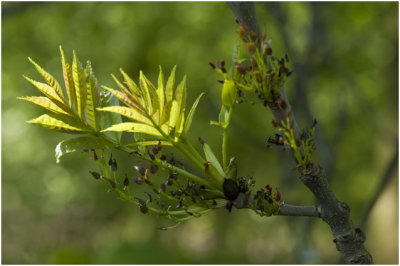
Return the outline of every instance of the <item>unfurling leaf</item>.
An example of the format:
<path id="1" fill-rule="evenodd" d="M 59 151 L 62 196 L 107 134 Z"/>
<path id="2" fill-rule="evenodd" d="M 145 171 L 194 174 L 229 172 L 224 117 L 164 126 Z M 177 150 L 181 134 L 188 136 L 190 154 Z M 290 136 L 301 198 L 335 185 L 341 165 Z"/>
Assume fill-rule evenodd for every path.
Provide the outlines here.
<path id="1" fill-rule="evenodd" d="M 55 150 L 55 154 L 56 162 L 59 163 L 61 157 L 66 154 L 74 152 L 78 150 L 101 149 L 110 149 L 114 147 L 116 147 L 117 144 L 106 140 L 101 138 L 99 138 L 92 136 L 82 136 L 84 137 L 79 137 L 67 140 L 61 141 L 57 146 Z"/>

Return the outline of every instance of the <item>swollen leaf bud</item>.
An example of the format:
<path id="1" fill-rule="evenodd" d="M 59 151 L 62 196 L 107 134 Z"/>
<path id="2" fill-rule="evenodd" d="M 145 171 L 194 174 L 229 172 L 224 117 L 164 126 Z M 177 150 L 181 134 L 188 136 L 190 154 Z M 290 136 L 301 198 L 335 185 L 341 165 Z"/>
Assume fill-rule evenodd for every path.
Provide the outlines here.
<path id="1" fill-rule="evenodd" d="M 236 93 L 235 85 L 234 81 L 226 79 L 225 78 L 224 84 L 222 90 L 222 101 L 225 106 L 232 106 L 233 102 L 235 101 Z"/>

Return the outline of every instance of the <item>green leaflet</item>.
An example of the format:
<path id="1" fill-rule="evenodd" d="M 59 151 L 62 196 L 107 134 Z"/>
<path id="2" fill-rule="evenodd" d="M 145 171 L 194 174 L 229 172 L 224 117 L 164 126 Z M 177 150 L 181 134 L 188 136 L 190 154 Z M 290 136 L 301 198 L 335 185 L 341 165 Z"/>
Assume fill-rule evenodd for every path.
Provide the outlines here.
<path id="1" fill-rule="evenodd" d="M 83 133 L 90 132 L 90 130 L 86 127 L 84 125 L 80 125 L 80 121 L 77 121 L 69 117 L 60 115 L 54 115 L 50 116 L 50 115 L 45 114 L 37 118 L 26 122 L 32 124 L 38 124 L 44 127 L 49 129 L 62 131 L 68 133 Z"/>
<path id="2" fill-rule="evenodd" d="M 150 125 L 152 125 L 151 121 L 147 118 L 141 113 L 135 109 L 121 106 L 108 106 L 110 107 L 98 108 L 97 109 L 98 111 L 102 111 L 111 112 L 117 113 L 124 116 L 136 121 L 144 123 Z"/>
<path id="3" fill-rule="evenodd" d="M 170 75 L 167 81 L 167 82 L 165 90 L 165 102 L 167 103 L 172 102 L 174 93 L 173 87 L 174 88 L 175 79 L 176 65 L 175 65 L 172 70 Z"/>
<path id="4" fill-rule="evenodd" d="M 61 107 L 65 103 L 63 98 L 61 98 L 55 90 L 55 89 L 48 85 L 47 84 L 35 81 L 25 76 L 22 76 L 32 84 L 40 91 L 50 99 L 56 104 Z"/>
<path id="5" fill-rule="evenodd" d="M 113 148 L 117 146 L 116 144 L 101 138 L 96 137 L 92 136 L 82 136 L 84 137 L 79 137 L 67 140 L 62 141 L 56 146 L 55 150 L 55 154 L 56 162 L 59 163 L 62 156 L 68 153 L 71 153 L 77 151 L 75 150 L 94 149 L 108 149 Z"/>
<path id="6" fill-rule="evenodd" d="M 61 87 L 60 86 L 56 79 L 42 68 L 35 62 L 29 57 L 28 56 L 28 60 L 35 66 L 37 70 L 44 78 L 48 84 L 48 85 L 52 87 L 61 98 L 64 99 L 64 98 Z"/>
<path id="7" fill-rule="evenodd" d="M 159 103 L 158 96 L 153 84 L 146 78 L 142 71 L 140 71 L 139 83 L 142 90 L 144 94 L 147 104 L 146 108 L 148 112 L 149 115 L 153 115 L 159 108 Z"/>
<path id="8" fill-rule="evenodd" d="M 185 75 L 183 79 L 181 82 L 177 87 L 175 91 L 175 99 L 178 103 L 179 110 L 179 114 L 181 114 L 182 113 L 186 103 L 186 77 Z"/>
<path id="9" fill-rule="evenodd" d="M 75 88 L 74 81 L 72 76 L 72 72 L 71 68 L 64 55 L 61 45 L 59 47 L 61 55 L 62 66 L 63 70 L 63 74 L 65 85 L 66 91 L 69 99 L 69 103 L 70 107 L 72 107 L 76 100 Z"/>
<path id="10" fill-rule="evenodd" d="M 86 111 L 85 113 L 86 119 L 90 126 L 92 126 L 96 131 L 99 129 L 98 120 L 98 116 L 96 108 L 98 107 L 99 103 L 99 92 L 97 86 L 97 81 L 94 75 L 92 70 L 90 61 L 87 61 L 86 73 L 87 79 L 87 92 Z"/>
<path id="11" fill-rule="evenodd" d="M 142 93 L 134 81 L 121 69 L 120 70 L 120 71 L 124 78 L 125 82 L 127 85 L 132 94 L 137 96 L 142 96 Z"/>
<path id="12" fill-rule="evenodd" d="M 139 111 L 143 110 L 134 102 L 125 94 L 123 92 L 109 88 L 105 86 L 102 86 L 102 88 L 103 88 L 111 93 L 115 96 L 122 102 L 128 106 L 135 108 Z"/>
<path id="13" fill-rule="evenodd" d="M 144 104 L 140 105 L 140 100 L 136 95 L 132 95 L 126 87 L 112 74 L 111 75 L 112 77 L 122 92 L 125 96 L 125 98 L 129 99 L 130 105 L 143 111 Z"/>
<path id="14" fill-rule="evenodd" d="M 175 128 L 175 141 L 178 141 L 180 136 L 182 133 L 184 126 L 184 120 L 185 122 L 184 115 L 184 110 L 183 108 L 182 112 L 181 112 Z"/>
<path id="15" fill-rule="evenodd" d="M 101 117 L 100 123 L 102 129 L 107 128 L 114 124 L 118 124 L 122 122 L 122 119 L 120 114 L 112 112 L 105 112 Z M 100 95 L 101 99 L 101 106 L 106 107 L 110 106 L 114 106 L 114 107 L 118 106 L 118 98 L 114 97 L 112 93 L 108 91 L 101 91 Z M 115 141 L 115 142 L 120 143 L 121 138 L 123 133 L 119 132 L 105 132 L 106 135 Z"/>
<path id="16" fill-rule="evenodd" d="M 145 124 L 130 122 L 125 122 L 127 123 L 123 123 L 117 124 L 103 130 L 102 131 L 102 132 L 109 131 L 129 132 L 136 132 L 143 133 L 155 136 L 162 137 L 161 133 L 157 130 L 151 126 Z"/>
<path id="17" fill-rule="evenodd" d="M 44 108 L 54 113 L 58 114 L 71 115 L 65 111 L 58 106 L 49 99 L 49 98 L 41 96 L 28 96 L 26 97 L 17 97 L 17 99 L 25 100 L 31 102 Z"/>
<path id="18" fill-rule="evenodd" d="M 83 118 L 83 114 L 85 110 L 86 105 L 87 91 L 84 72 L 83 68 L 82 68 L 80 63 L 77 58 L 76 55 L 75 51 L 73 51 L 73 55 L 72 74 L 75 88 L 77 104 L 77 109 L 79 117 Z"/>
<path id="19" fill-rule="evenodd" d="M 219 176 L 223 178 L 225 175 L 225 174 L 222 167 L 212 150 L 210 146 L 205 142 L 203 144 L 203 150 L 205 154 L 206 158 L 206 160 L 210 162 L 215 168 L 218 172 Z"/>
<path id="20" fill-rule="evenodd" d="M 197 98 L 193 104 L 190 110 L 185 123 L 183 131 L 183 135 L 186 136 L 190 128 L 195 111 L 199 102 L 201 98 L 204 94 L 205 93 L 201 93 Z"/>
<path id="21" fill-rule="evenodd" d="M 159 71 L 158 84 L 157 93 L 159 101 L 159 120 L 161 123 L 164 107 L 165 95 L 164 82 L 164 78 L 161 66 L 159 66 Z"/>
<path id="22" fill-rule="evenodd" d="M 169 122 L 169 126 L 171 129 L 175 127 L 179 117 L 179 105 L 177 101 L 175 100 L 173 100 L 172 103 L 170 115 Z"/>

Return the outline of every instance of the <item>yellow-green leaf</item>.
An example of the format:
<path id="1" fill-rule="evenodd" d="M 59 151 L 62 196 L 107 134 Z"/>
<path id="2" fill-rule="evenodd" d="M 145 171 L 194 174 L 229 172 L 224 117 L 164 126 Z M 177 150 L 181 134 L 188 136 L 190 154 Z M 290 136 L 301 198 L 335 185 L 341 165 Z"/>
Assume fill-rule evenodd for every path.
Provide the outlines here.
<path id="1" fill-rule="evenodd" d="M 82 125 L 79 125 L 79 121 L 76 121 L 71 118 L 60 116 L 52 116 L 45 114 L 37 118 L 26 122 L 32 124 L 38 124 L 46 128 L 53 130 L 57 130 L 62 131 L 68 133 L 85 133 L 90 131 Z"/>
<path id="2" fill-rule="evenodd" d="M 179 109 L 179 113 L 182 113 L 186 103 L 186 77 L 185 75 L 183 79 L 181 82 L 177 87 L 175 91 L 175 100 L 177 101 Z"/>
<path id="3" fill-rule="evenodd" d="M 204 94 L 205 93 L 201 93 L 197 98 L 193 104 L 186 119 L 185 125 L 184 126 L 183 135 L 187 135 L 188 132 L 190 128 L 195 111 L 199 102 L 201 98 Z"/>
<path id="4" fill-rule="evenodd" d="M 62 109 L 49 99 L 49 98 L 41 96 L 30 96 L 26 97 L 17 97 L 17 99 L 25 100 L 31 102 L 44 108 L 54 113 L 67 115 L 71 115 L 69 113 Z"/>
<path id="5" fill-rule="evenodd" d="M 86 104 L 87 93 L 87 89 L 85 80 L 84 71 L 78 59 L 77 58 L 75 51 L 73 51 L 73 55 L 72 74 L 75 88 L 77 104 L 77 109 L 79 117 L 83 118 L 83 114 L 85 110 Z"/>
<path id="6" fill-rule="evenodd" d="M 35 62 L 29 57 L 28 56 L 29 61 L 36 67 L 37 71 L 41 74 L 48 84 L 48 85 L 52 87 L 63 100 L 64 98 L 61 87 L 60 86 L 57 80 L 51 75 L 42 68 Z"/>
<path id="7" fill-rule="evenodd" d="M 206 160 L 210 162 L 213 165 L 220 175 L 220 176 L 224 177 L 224 175 L 225 175 L 222 167 L 212 150 L 210 146 L 205 142 L 203 144 L 203 150 L 205 154 L 206 158 Z"/>
<path id="8" fill-rule="evenodd" d="M 148 125 L 139 123 L 129 122 L 125 122 L 127 123 L 121 123 L 116 125 L 112 125 L 112 126 L 106 129 L 102 130 L 103 131 L 110 131 L 129 132 L 136 132 L 143 133 L 155 136 L 162 137 L 162 136 L 159 131 L 152 127 Z"/>
<path id="9" fill-rule="evenodd" d="M 174 66 L 168 79 L 167 82 L 165 90 L 165 102 L 167 103 L 172 102 L 173 98 L 174 92 L 175 76 L 176 66 Z"/>
<path id="10" fill-rule="evenodd" d="M 128 106 L 134 108 L 135 108 L 139 111 L 142 112 L 142 110 L 140 106 L 135 102 L 130 99 L 127 95 L 120 91 L 112 89 L 108 87 L 104 86 L 101 87 L 103 88 L 111 93 L 115 96 L 122 102 Z"/>
<path id="11" fill-rule="evenodd" d="M 177 101 L 175 100 L 173 100 L 172 103 L 170 115 L 169 122 L 169 127 L 171 128 L 175 128 L 177 122 L 179 117 L 179 105 Z"/>
<path id="12" fill-rule="evenodd" d="M 55 103 L 62 106 L 63 105 L 65 105 L 65 103 L 63 99 L 58 95 L 54 88 L 53 88 L 47 84 L 35 81 L 25 76 L 22 76 L 26 79 L 32 84 L 40 91 Z"/>
<path id="13" fill-rule="evenodd" d="M 140 112 L 135 109 L 121 106 L 108 106 L 110 107 L 97 108 L 97 110 L 101 111 L 112 112 L 117 113 L 124 116 L 136 121 L 144 123 L 150 125 L 152 125 L 151 121 L 143 115 L 144 114 Z"/>
<path id="14" fill-rule="evenodd" d="M 72 107 L 76 100 L 75 88 L 74 81 L 72 76 L 72 72 L 71 68 L 64 55 L 61 45 L 60 44 L 61 62 L 62 60 L 63 73 L 64 81 L 67 94 L 69 99 L 69 103 L 71 107 Z"/>
<path id="15" fill-rule="evenodd" d="M 143 110 L 145 109 L 141 107 L 145 107 L 145 105 L 141 98 L 135 94 L 131 94 L 131 92 L 115 77 L 112 73 L 111 75 L 112 77 L 120 89 L 127 97 L 131 102 L 135 103 L 135 105 Z"/>
<path id="16" fill-rule="evenodd" d="M 87 92 L 86 111 L 85 113 L 87 122 L 91 126 L 97 131 L 99 126 L 97 110 L 96 109 L 99 105 L 99 96 L 100 98 L 99 92 L 97 86 L 97 81 L 94 75 L 92 70 L 90 61 L 87 61 L 86 73 L 87 77 Z"/>
<path id="17" fill-rule="evenodd" d="M 163 110 L 163 112 L 161 114 L 160 124 L 162 125 L 167 122 L 169 121 L 170 117 L 171 110 L 172 104 L 172 102 L 167 102 L 169 103 L 165 103 Z"/>
<path id="18" fill-rule="evenodd" d="M 79 137 L 67 140 L 61 141 L 56 147 L 55 152 L 56 162 L 59 163 L 61 157 L 66 154 L 69 153 L 75 152 L 76 150 L 103 149 L 109 149 L 113 148 L 117 146 L 117 144 L 106 140 L 104 139 L 92 136 L 82 136 L 84 137 Z"/>
<path id="19" fill-rule="evenodd" d="M 144 94 L 144 96 L 148 105 L 147 104 L 147 109 L 149 114 L 152 115 L 159 109 L 159 103 L 158 96 L 156 90 L 154 86 L 145 76 L 141 70 L 139 80 L 140 86 Z"/>
<path id="20" fill-rule="evenodd" d="M 136 97 L 141 97 L 143 94 L 138 87 L 134 81 L 121 69 L 120 70 L 120 71 L 124 78 L 124 80 L 132 94 L 138 96 Z"/>
<path id="21" fill-rule="evenodd" d="M 162 119 L 162 115 L 164 108 L 165 95 L 164 82 L 164 78 L 161 66 L 159 66 L 160 72 L 159 70 L 158 84 L 157 93 L 159 101 L 159 108 L 160 122 Z"/>

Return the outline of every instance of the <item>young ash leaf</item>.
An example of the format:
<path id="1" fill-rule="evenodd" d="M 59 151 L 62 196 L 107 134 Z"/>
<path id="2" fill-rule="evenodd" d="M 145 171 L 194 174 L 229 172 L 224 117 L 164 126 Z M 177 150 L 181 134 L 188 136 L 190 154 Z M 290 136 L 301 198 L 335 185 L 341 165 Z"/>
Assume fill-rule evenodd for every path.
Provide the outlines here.
<path id="1" fill-rule="evenodd" d="M 76 95 L 78 116 L 82 118 L 86 107 L 87 90 L 84 71 L 76 55 L 75 50 L 73 53 L 73 57 L 72 74 L 74 82 Z"/>
<path id="2" fill-rule="evenodd" d="M 74 82 L 72 75 L 72 71 L 70 66 L 64 55 L 61 45 L 59 47 L 61 55 L 62 66 L 65 85 L 65 87 L 69 100 L 69 106 L 72 107 L 76 101 L 75 87 Z"/>
<path id="3" fill-rule="evenodd" d="M 64 99 L 64 98 L 61 87 L 60 86 L 56 79 L 42 68 L 35 62 L 29 57 L 28 56 L 29 61 L 34 65 L 39 73 L 43 76 L 46 81 L 48 85 L 52 87 L 60 97 L 60 98 Z"/>

